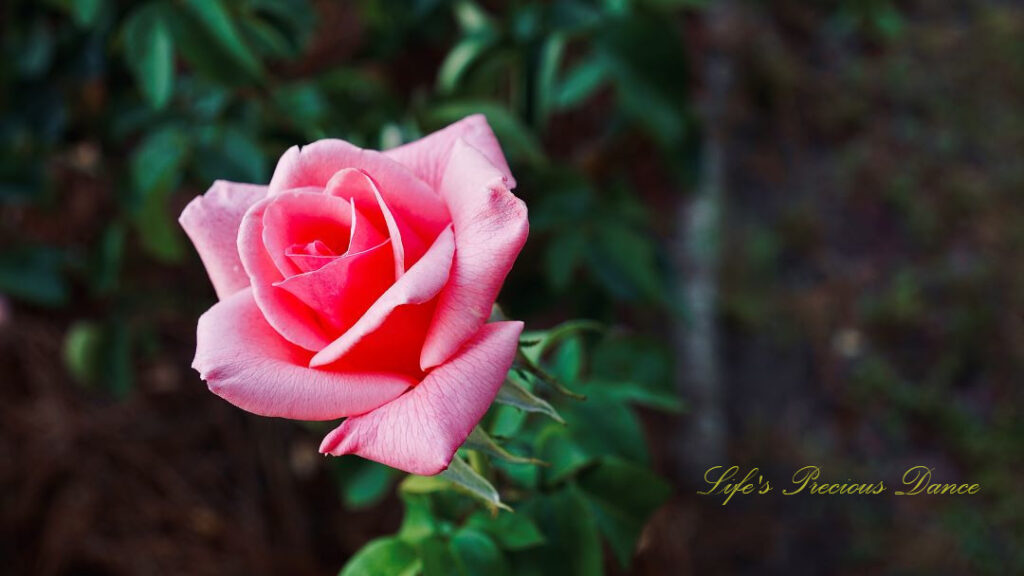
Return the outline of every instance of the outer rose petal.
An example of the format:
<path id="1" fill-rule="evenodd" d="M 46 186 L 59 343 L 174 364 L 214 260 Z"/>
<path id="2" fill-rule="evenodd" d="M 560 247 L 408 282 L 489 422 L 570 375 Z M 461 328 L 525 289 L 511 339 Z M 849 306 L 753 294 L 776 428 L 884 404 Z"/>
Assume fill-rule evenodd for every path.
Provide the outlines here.
<path id="1" fill-rule="evenodd" d="M 439 188 L 455 142 L 460 138 L 481 152 L 486 159 L 503 174 L 510 189 L 516 186 L 498 141 L 483 115 L 477 114 L 465 118 L 442 129 L 413 142 L 385 151 L 385 155 L 396 160 L 406 166 L 435 190 Z"/>
<path id="2" fill-rule="evenodd" d="M 217 180 L 204 195 L 196 197 L 185 208 L 179 218 L 179 222 L 196 247 L 218 296 L 222 300 L 234 293 L 249 286 L 249 280 L 239 258 L 236 241 L 239 226 L 247 209 L 267 195 L 268 187 Z"/>
<path id="3" fill-rule="evenodd" d="M 348 419 L 325 437 L 320 448 L 321 452 L 335 455 L 354 454 L 415 474 L 434 475 L 447 468 L 453 456 L 491 404 L 505 378 L 513 360 L 523 326 L 522 322 L 499 322 L 483 326 L 454 357 L 434 370 L 418 385 L 397 399 L 369 413 Z"/>
<path id="4" fill-rule="evenodd" d="M 246 289 L 216 304 L 198 319 L 197 350 L 193 366 L 207 382 L 213 392 L 237 406 L 255 414 L 304 420 L 326 420 L 368 412 L 398 397 L 415 381 L 405 376 L 385 373 L 348 373 L 311 369 L 307 365 L 310 353 L 288 343 L 267 324 L 255 303 L 250 290 Z"/>
<path id="5" fill-rule="evenodd" d="M 455 142 L 440 189 L 452 215 L 456 246 L 455 258 L 449 280 L 439 297 L 439 303 L 420 357 L 421 369 L 426 370 L 445 361 L 484 324 L 490 315 L 492 306 L 504 281 L 527 238 L 528 226 L 526 205 L 506 189 L 502 172 L 488 161 L 484 155 L 460 139 Z"/>
<path id="6" fill-rule="evenodd" d="M 286 151 L 279 161 L 269 185 L 271 196 L 291 189 L 314 186 L 324 188 L 335 174 L 346 168 L 357 168 L 369 175 L 377 184 L 384 201 L 395 217 L 407 223 L 424 239 L 433 239 L 450 221 L 445 205 L 431 188 L 403 165 L 374 150 L 364 150 L 344 141 L 327 139 L 315 142 L 302 148 L 293 147 Z"/>

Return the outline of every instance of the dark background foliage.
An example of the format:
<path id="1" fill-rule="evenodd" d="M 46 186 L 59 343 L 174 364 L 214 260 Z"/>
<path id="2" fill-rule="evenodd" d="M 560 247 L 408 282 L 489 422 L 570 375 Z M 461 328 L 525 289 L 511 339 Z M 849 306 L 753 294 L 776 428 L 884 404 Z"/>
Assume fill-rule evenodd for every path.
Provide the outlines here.
<path id="1" fill-rule="evenodd" d="M 613 327 L 609 336 L 573 339 L 548 366 L 589 394 L 583 403 L 563 402 L 569 433 L 489 415 L 491 433 L 505 431 L 516 453 L 535 453 L 559 465 L 524 480 L 514 467 L 501 472 L 542 494 L 524 509 L 550 540 L 525 552 L 499 541 L 513 574 L 546 567 L 559 573 L 1007 574 L 1024 571 L 1024 421 L 1021 417 L 1024 336 L 1024 10 L 1013 2 L 894 0 L 795 1 L 599 0 L 511 1 L 9 0 L 0 4 L 0 533 L 5 570 L 28 574 L 331 574 L 368 541 L 399 529 L 404 504 L 393 492 L 396 473 L 355 459 L 324 460 L 315 453 L 323 428 L 250 416 L 215 398 L 190 369 L 196 319 L 215 299 L 200 263 L 175 222 L 182 207 L 215 179 L 266 183 L 281 152 L 293 144 L 334 136 L 377 149 L 408 141 L 470 113 L 484 112 L 501 140 L 531 214 L 531 238 L 500 298 L 507 314 L 538 330 L 571 318 L 592 318 Z M 940 481 L 980 483 L 978 496 L 766 496 L 722 499 L 696 496 L 707 463 L 753 466 L 783 484 L 800 465 L 819 464 L 827 481 L 897 482 L 907 466 L 926 464 Z M 664 486 L 645 466 L 671 481 L 673 495 L 663 506 L 631 495 Z"/>

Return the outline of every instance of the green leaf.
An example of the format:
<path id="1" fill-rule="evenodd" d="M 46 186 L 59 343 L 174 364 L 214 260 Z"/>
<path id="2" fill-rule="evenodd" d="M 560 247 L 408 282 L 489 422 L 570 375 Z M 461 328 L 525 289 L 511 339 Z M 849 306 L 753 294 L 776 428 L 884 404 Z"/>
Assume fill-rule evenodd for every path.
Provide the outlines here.
<path id="1" fill-rule="evenodd" d="M 564 424 L 565 420 L 561 416 L 548 402 L 539 398 L 516 381 L 513 372 L 508 377 L 495 398 L 495 402 L 515 407 L 528 412 L 542 413 L 560 423 Z"/>
<path id="2" fill-rule="evenodd" d="M 269 179 L 268 168 L 268 157 L 260 147 L 257 136 L 236 126 L 213 127 L 200 131 L 199 144 L 195 158 L 196 169 L 204 181 L 212 181 L 218 179 L 241 182 L 265 182 Z"/>
<path id="3" fill-rule="evenodd" d="M 19 72 L 27 78 L 36 78 L 47 72 L 52 65 L 56 46 L 55 38 L 49 27 L 41 20 L 37 20 L 29 25 L 29 29 L 19 38 L 20 42 L 16 54 L 15 63 Z"/>
<path id="4" fill-rule="evenodd" d="M 399 488 L 401 492 L 411 494 L 427 494 L 451 488 L 451 484 L 446 480 L 440 476 L 421 476 L 411 475 L 402 481 Z"/>
<path id="5" fill-rule="evenodd" d="M 190 140 L 184 130 L 174 125 L 169 125 L 150 133 L 135 150 L 130 161 L 130 170 L 133 184 L 140 197 L 144 197 L 173 188 L 180 182 L 181 171 L 188 153 Z"/>
<path id="6" fill-rule="evenodd" d="M 647 444 L 641 424 L 635 412 L 630 407 L 601 390 L 596 389 L 589 391 L 587 401 L 573 404 L 572 409 L 564 412 L 568 425 L 566 429 L 572 437 L 575 444 L 587 454 L 594 457 L 610 455 L 615 455 L 627 460 L 647 465 L 649 458 Z M 538 452 L 539 457 L 550 462 L 544 452 Z"/>
<path id="7" fill-rule="evenodd" d="M 578 472 L 590 463 L 592 459 L 589 454 L 575 443 L 565 427 L 549 425 L 541 431 L 536 440 L 537 452 L 551 467 L 540 470 L 544 484 L 555 485 L 565 480 Z"/>
<path id="8" fill-rule="evenodd" d="M 64 338 L 64 356 L 65 364 L 73 378 L 79 383 L 85 385 L 93 384 L 98 373 L 98 363 L 103 337 L 101 327 L 94 322 L 86 321 L 78 321 L 70 327 Z"/>
<path id="9" fill-rule="evenodd" d="M 474 497 L 495 508 L 510 509 L 501 502 L 497 490 L 484 478 L 457 455 L 453 459 L 448 469 L 435 476 L 419 476 L 411 475 L 400 483 L 400 490 L 402 494 L 420 495 L 454 489 Z"/>
<path id="10" fill-rule="evenodd" d="M 362 509 L 374 506 L 382 501 L 390 492 L 391 486 L 399 472 L 389 467 L 371 461 L 361 460 L 359 466 L 344 479 L 342 493 L 345 506 L 351 509 Z"/>
<path id="11" fill-rule="evenodd" d="M 672 364 L 666 348 L 662 342 L 654 339 L 633 337 L 609 337 L 601 339 L 595 346 L 591 371 L 597 379 L 621 381 L 635 381 L 654 388 L 671 389 L 671 370 Z"/>
<path id="12" fill-rule="evenodd" d="M 64 362 L 68 371 L 79 384 L 89 387 L 97 387 L 111 393 L 117 398 L 124 398 L 131 389 L 132 379 L 131 350 L 131 340 L 127 325 L 121 317 L 115 315 L 112 319 L 102 324 L 90 321 L 80 321 L 73 324 L 65 335 L 64 344 Z"/>
<path id="13" fill-rule="evenodd" d="M 593 507 L 599 528 L 609 541 L 620 563 L 625 568 L 634 554 L 637 540 L 649 516 L 668 499 L 671 489 L 667 482 L 646 468 L 613 458 L 604 458 L 598 466 L 589 468 L 578 476 L 577 485 Z"/>
<path id="14" fill-rule="evenodd" d="M 585 319 L 566 321 L 551 329 L 537 334 L 541 339 L 540 345 L 529 352 L 534 361 L 538 361 L 547 352 L 567 338 L 574 337 L 584 332 L 601 333 L 605 331 L 606 327 L 599 322 Z"/>
<path id="15" fill-rule="evenodd" d="M 96 247 L 91 259 L 90 272 L 91 287 L 95 293 L 101 295 L 108 294 L 115 290 L 118 283 L 124 256 L 126 233 L 126 227 L 119 221 L 109 223 Z"/>
<path id="16" fill-rule="evenodd" d="M 535 523 L 525 514 L 509 512 L 499 512 L 496 516 L 486 512 L 480 511 L 473 514 L 466 522 L 467 526 L 476 528 L 490 535 L 502 549 L 513 551 L 527 549 L 543 544 L 545 540 Z"/>
<path id="17" fill-rule="evenodd" d="M 401 497 L 403 501 L 405 510 L 401 526 L 397 535 L 404 541 L 414 544 L 419 544 L 433 535 L 437 530 L 437 522 L 431 508 L 429 497 L 424 494 L 402 493 Z"/>
<path id="18" fill-rule="evenodd" d="M 524 464 L 542 464 L 542 462 L 534 458 L 519 456 L 512 454 L 499 445 L 478 425 L 473 430 L 467 440 L 463 445 L 463 448 L 480 451 L 490 455 L 510 462 Z"/>
<path id="19" fill-rule="evenodd" d="M 26 247 L 6 252 L 0 253 L 0 292 L 15 299 L 42 306 L 60 306 L 67 302 L 69 294 L 63 271 L 65 263 L 64 255 L 56 249 L 40 247 Z"/>
<path id="20" fill-rule="evenodd" d="M 605 62 L 616 87 L 619 104 L 623 111 L 667 148 L 671 150 L 678 149 L 686 135 L 689 119 L 687 105 L 690 101 L 687 70 L 684 59 L 679 57 L 681 42 L 670 20 L 652 15 L 610 19 L 609 24 L 597 37 L 600 53 Z"/>
<path id="21" fill-rule="evenodd" d="M 558 291 L 565 291 L 570 288 L 574 274 L 583 260 L 588 249 L 587 236 L 577 228 L 568 228 L 553 236 L 547 246 L 544 256 L 544 267 L 546 276 L 552 287 Z"/>
<path id="22" fill-rule="evenodd" d="M 492 539 L 482 532 L 466 527 L 455 533 L 451 541 L 451 547 L 460 569 L 460 573 L 469 576 L 500 576 L 507 575 L 509 571 L 502 554 Z"/>
<path id="23" fill-rule="evenodd" d="M 683 412 L 685 407 L 683 401 L 672 391 L 655 389 L 643 383 L 631 381 L 588 380 L 588 387 L 595 388 L 600 388 L 607 397 L 624 402 L 676 413 Z"/>
<path id="24" fill-rule="evenodd" d="M 535 98 L 537 106 L 538 125 L 543 126 L 553 106 L 557 95 L 556 88 L 558 69 L 565 51 L 566 39 L 564 34 L 554 33 L 547 37 L 541 49 L 537 69 L 537 74 Z"/>
<path id="25" fill-rule="evenodd" d="M 173 92 L 174 76 L 174 42 L 163 12 L 158 4 L 148 4 L 129 15 L 122 29 L 124 45 L 124 56 L 141 93 L 152 108 L 161 109 L 167 105 Z"/>
<path id="26" fill-rule="evenodd" d="M 640 232 L 624 225 L 606 224 L 598 229 L 595 244 L 589 253 L 591 265 L 612 291 L 625 298 L 632 299 L 640 297 L 653 302 L 663 302 L 667 299 L 665 282 L 657 265 L 656 246 L 653 240 Z"/>
<path id="27" fill-rule="evenodd" d="M 491 434 L 496 436 L 505 438 L 514 437 L 521 427 L 526 418 L 526 412 L 517 408 L 508 405 L 500 404 L 495 404 L 491 406 L 494 413 L 490 428 Z"/>
<path id="28" fill-rule="evenodd" d="M 339 576 L 412 576 L 419 572 L 422 565 L 417 555 L 415 548 L 399 539 L 392 537 L 386 537 L 372 541 L 353 556 L 341 571 Z"/>
<path id="29" fill-rule="evenodd" d="M 492 507 L 511 510 L 508 506 L 501 502 L 498 492 L 490 482 L 481 476 L 458 456 L 454 456 L 448 468 L 439 475 L 466 493 L 482 501 Z"/>
<path id="30" fill-rule="evenodd" d="M 564 386 L 559 379 L 544 368 L 522 349 L 517 351 L 515 367 L 517 369 L 511 373 L 516 377 L 521 377 L 526 381 L 530 382 L 537 381 L 566 396 L 578 400 L 584 400 L 586 397 Z"/>
<path id="31" fill-rule="evenodd" d="M 97 21 L 104 8 L 105 0 L 50 0 L 47 2 L 63 10 L 69 14 L 77 25 L 82 28 L 91 28 Z"/>
<path id="32" fill-rule="evenodd" d="M 262 67 L 244 41 L 235 25 L 232 17 L 222 0 L 183 0 L 184 4 L 206 29 L 226 55 L 253 77 L 260 77 L 262 73 Z"/>
<path id="33" fill-rule="evenodd" d="M 534 165 L 542 164 L 546 160 L 543 151 L 536 137 L 518 118 L 502 105 L 488 101 L 454 101 L 437 106 L 428 112 L 427 117 L 430 124 L 440 126 L 450 124 L 467 116 L 478 113 L 484 114 L 510 159 L 521 160 Z"/>
<path id="34" fill-rule="evenodd" d="M 566 339 L 556 350 L 552 356 L 551 363 L 553 375 L 561 381 L 575 382 L 579 380 L 581 374 L 583 369 L 584 359 L 584 353 L 582 341 L 579 337 L 573 336 Z"/>
<path id="35" fill-rule="evenodd" d="M 495 26 L 493 19 L 478 5 L 471 0 L 456 0 L 454 7 L 454 11 L 456 19 L 463 31 L 470 34 L 477 34 L 494 31 Z"/>
<path id="36" fill-rule="evenodd" d="M 451 576 L 460 574 L 461 570 L 457 559 L 447 539 L 437 534 L 421 541 L 418 545 L 423 566 L 422 576 Z"/>
<path id="37" fill-rule="evenodd" d="M 188 153 L 189 140 L 183 131 L 175 126 L 168 126 L 149 135 L 135 151 L 131 159 L 131 174 L 139 205 L 134 214 L 134 224 L 141 237 L 143 247 L 152 255 L 164 261 L 178 261 L 184 254 L 183 238 L 175 219 L 168 211 L 167 201 L 170 194 L 180 181 L 182 169 Z"/>
<path id="38" fill-rule="evenodd" d="M 281 114 L 305 130 L 311 130 L 321 127 L 331 108 L 324 93 L 315 83 L 301 82 L 279 87 L 273 91 L 273 101 Z"/>
<path id="39" fill-rule="evenodd" d="M 524 506 L 524 510 L 534 519 L 547 541 L 546 545 L 531 549 L 528 554 L 517 554 L 513 556 L 515 574 L 556 574 L 560 576 L 599 576 L 603 573 L 603 557 L 600 536 L 592 510 L 576 489 L 569 487 L 547 495 L 539 495 Z"/>
<path id="40" fill-rule="evenodd" d="M 475 35 L 464 38 L 457 43 L 446 56 L 439 69 L 437 82 L 439 93 L 449 94 L 455 91 L 459 84 L 461 79 L 478 59 L 482 57 L 488 50 L 496 44 L 497 38 L 491 34 Z"/>
<path id="41" fill-rule="evenodd" d="M 604 61 L 599 58 L 589 58 L 572 68 L 558 86 L 556 92 L 553 96 L 553 106 L 559 109 L 566 109 L 573 108 L 589 98 L 608 81 L 608 70 Z"/>

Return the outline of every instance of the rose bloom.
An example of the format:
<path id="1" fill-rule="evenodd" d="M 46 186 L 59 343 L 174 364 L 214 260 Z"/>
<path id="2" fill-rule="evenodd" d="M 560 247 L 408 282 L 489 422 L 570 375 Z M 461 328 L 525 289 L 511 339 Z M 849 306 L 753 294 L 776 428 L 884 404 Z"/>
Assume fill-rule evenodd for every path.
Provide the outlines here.
<path id="1" fill-rule="evenodd" d="M 522 322 L 487 322 L 495 299 L 528 234 L 526 205 L 509 191 L 515 184 L 499 145 L 483 116 L 472 116 L 417 141 L 384 152 L 361 149 L 342 140 L 323 140 L 285 151 L 268 186 L 219 181 L 185 208 L 179 220 L 198 251 L 220 300 L 199 321 L 194 366 L 213 392 L 242 409 L 261 415 L 304 420 L 347 419 L 325 437 L 319 451 L 330 455 L 355 454 L 416 474 L 431 475 L 443 471 L 496 396 L 516 353 Z"/>

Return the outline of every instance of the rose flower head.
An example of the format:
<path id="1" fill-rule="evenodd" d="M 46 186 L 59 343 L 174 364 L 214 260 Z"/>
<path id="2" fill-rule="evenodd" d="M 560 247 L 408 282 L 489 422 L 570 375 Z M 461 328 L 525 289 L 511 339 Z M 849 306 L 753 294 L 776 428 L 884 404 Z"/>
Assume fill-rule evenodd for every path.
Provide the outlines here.
<path id="1" fill-rule="evenodd" d="M 323 140 L 285 151 L 268 186 L 219 181 L 185 208 L 179 220 L 198 251 L 220 300 L 199 318 L 194 366 L 213 392 L 242 409 L 261 415 L 304 420 L 346 419 L 323 439 L 320 450 L 327 455 L 356 454 L 418 475 L 441 473 L 495 398 L 516 353 L 522 322 L 487 322 L 496 297 L 528 234 L 527 209 L 510 191 L 516 185 L 497 141 L 483 116 L 471 116 L 419 140 L 384 152 L 363 149 L 341 140 Z"/>

